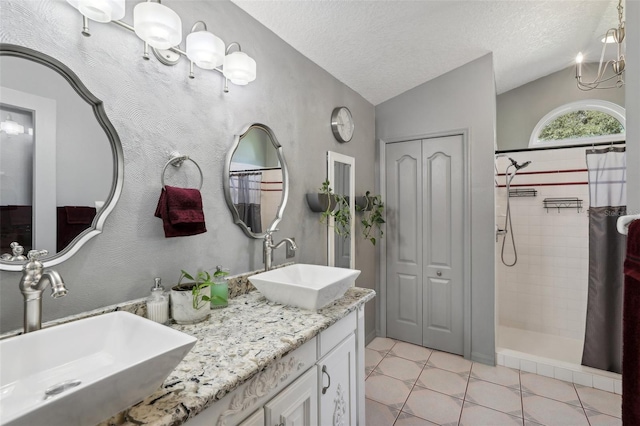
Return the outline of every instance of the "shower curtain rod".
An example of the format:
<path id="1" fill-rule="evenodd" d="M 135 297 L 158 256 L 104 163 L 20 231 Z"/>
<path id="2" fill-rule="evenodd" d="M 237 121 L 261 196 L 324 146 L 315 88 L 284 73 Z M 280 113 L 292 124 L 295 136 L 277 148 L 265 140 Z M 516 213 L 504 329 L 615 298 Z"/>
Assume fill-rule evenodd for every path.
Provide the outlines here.
<path id="1" fill-rule="evenodd" d="M 503 154 L 523 152 L 542 151 L 546 150 L 561 149 L 574 148 L 589 147 L 606 145 L 618 145 L 625 144 L 627 141 L 613 141 L 615 142 L 610 142 L 588 143 L 571 145 L 561 146 L 553 146 L 537 148 L 512 149 L 510 150 L 496 150 L 494 154 Z"/>

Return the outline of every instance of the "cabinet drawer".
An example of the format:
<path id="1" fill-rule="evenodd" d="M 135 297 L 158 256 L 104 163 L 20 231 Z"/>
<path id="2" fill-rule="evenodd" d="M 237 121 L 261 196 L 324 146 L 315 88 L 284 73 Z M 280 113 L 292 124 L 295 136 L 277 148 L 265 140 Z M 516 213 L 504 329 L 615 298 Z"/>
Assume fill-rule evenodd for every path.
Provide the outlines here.
<path id="1" fill-rule="evenodd" d="M 357 312 L 354 311 L 327 329 L 321 332 L 319 342 L 319 354 L 318 358 L 322 358 L 326 354 L 343 340 L 351 334 L 355 332 L 357 325 Z"/>

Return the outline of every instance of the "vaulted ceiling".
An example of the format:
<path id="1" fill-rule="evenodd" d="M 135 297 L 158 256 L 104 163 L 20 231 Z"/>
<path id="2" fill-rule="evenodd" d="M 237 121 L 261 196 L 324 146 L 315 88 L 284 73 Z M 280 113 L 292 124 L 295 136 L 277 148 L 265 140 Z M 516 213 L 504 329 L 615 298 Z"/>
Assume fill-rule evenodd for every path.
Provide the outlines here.
<path id="1" fill-rule="evenodd" d="M 380 103 L 488 53 L 493 51 L 497 92 L 501 93 L 571 65 L 578 51 L 582 51 L 589 60 L 598 61 L 602 44 L 598 41 L 608 28 L 617 26 L 617 0 L 502 0 L 420 0 L 408 1 L 386 0 L 231 0 L 304 55 L 375 105 Z"/>

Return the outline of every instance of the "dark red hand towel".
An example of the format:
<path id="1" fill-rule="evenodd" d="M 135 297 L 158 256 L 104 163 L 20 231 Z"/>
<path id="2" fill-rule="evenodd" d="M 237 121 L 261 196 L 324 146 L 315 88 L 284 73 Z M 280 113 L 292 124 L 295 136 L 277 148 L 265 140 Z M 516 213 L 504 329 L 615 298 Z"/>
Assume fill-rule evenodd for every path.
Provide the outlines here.
<path id="1" fill-rule="evenodd" d="M 76 224 L 91 225 L 92 222 L 97 212 L 95 207 L 79 206 L 64 206 L 67 218 L 67 224 Z"/>
<path id="2" fill-rule="evenodd" d="M 170 186 L 165 186 L 161 193 L 156 210 L 155 215 L 163 220 L 163 226 L 166 238 L 174 237 L 195 235 L 206 232 L 205 220 L 202 205 L 202 199 L 200 191 L 196 189 L 179 188 Z"/>
<path id="3" fill-rule="evenodd" d="M 627 239 L 627 251 L 624 266 L 625 279 L 624 288 L 623 317 L 623 361 L 622 384 L 622 421 L 624 425 L 640 425 L 640 419 L 640 220 L 636 220 L 630 223 Z"/>

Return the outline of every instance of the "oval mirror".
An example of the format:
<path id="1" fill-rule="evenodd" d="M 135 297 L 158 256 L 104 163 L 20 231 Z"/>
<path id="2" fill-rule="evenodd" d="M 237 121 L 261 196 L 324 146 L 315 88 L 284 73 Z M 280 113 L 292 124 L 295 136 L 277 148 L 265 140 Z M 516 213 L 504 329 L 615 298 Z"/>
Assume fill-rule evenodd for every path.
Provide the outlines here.
<path id="1" fill-rule="evenodd" d="M 0 176 L 0 255 L 0 270 L 21 270 L 24 260 L 11 260 L 12 252 L 11 243 L 16 242 L 23 246 L 25 255 L 31 249 L 48 250 L 49 254 L 41 259 L 45 266 L 52 266 L 64 261 L 77 252 L 84 243 L 101 232 L 107 216 L 113 210 L 122 189 L 123 167 L 122 149 L 118 135 L 106 116 L 102 102 L 93 95 L 70 69 L 57 60 L 34 50 L 9 44 L 0 44 Z"/>
<path id="2" fill-rule="evenodd" d="M 242 134 L 236 136 L 232 147 L 228 154 L 225 162 L 223 183 L 225 192 L 225 198 L 233 217 L 235 223 L 241 227 L 247 236 L 254 238 L 263 238 L 268 230 L 273 230 L 281 220 L 288 199 L 288 172 L 282 148 L 271 129 L 266 125 L 255 123 L 247 128 Z"/>

